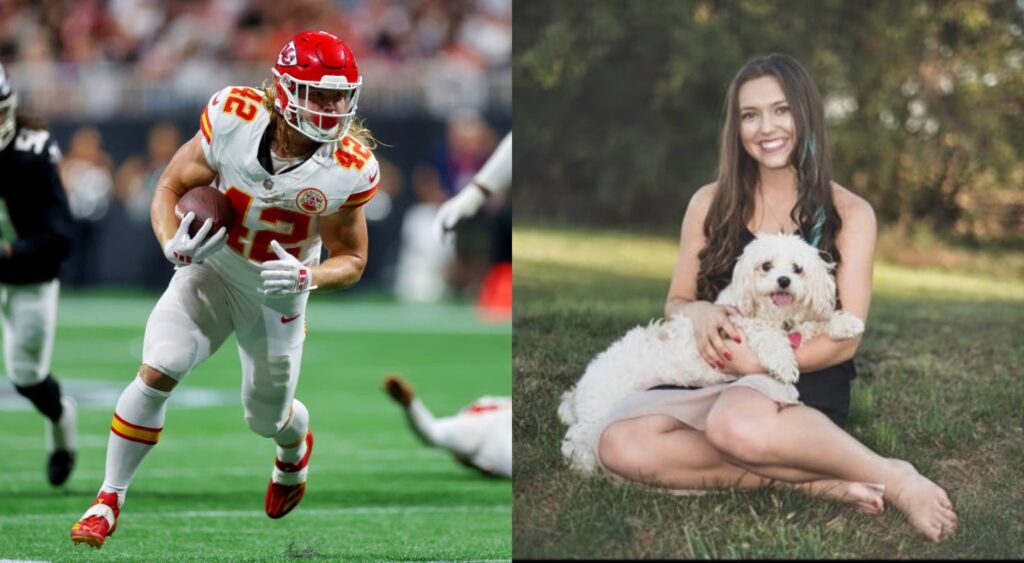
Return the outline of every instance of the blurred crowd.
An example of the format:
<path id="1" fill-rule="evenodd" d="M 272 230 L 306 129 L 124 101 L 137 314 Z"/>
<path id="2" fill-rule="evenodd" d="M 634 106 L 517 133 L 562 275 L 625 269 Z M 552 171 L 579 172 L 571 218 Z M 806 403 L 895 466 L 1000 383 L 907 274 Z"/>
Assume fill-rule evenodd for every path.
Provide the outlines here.
<path id="1" fill-rule="evenodd" d="M 511 106 L 511 0 L 501 0 L 166 0 L 5 0 L 0 3 L 0 59 L 14 67 L 24 89 L 32 93 L 34 110 L 45 115 L 139 113 L 202 101 L 223 82 L 259 84 L 286 39 L 302 30 L 326 29 L 340 36 L 355 52 L 368 85 L 364 97 L 372 110 L 399 112 L 427 111 L 445 118 L 462 109 L 486 110 L 492 104 Z M 69 95 L 85 91 L 99 95 Z"/>
<path id="2" fill-rule="evenodd" d="M 429 228 L 438 206 L 467 184 L 511 126 L 511 0 L 166 0 L 0 0 L 0 60 L 10 71 L 22 108 L 47 120 L 64 153 L 61 172 L 76 222 L 73 250 L 60 278 L 71 287 L 132 285 L 161 290 L 173 272 L 154 241 L 148 211 L 158 178 L 179 146 L 197 132 L 199 111 L 212 93 L 230 84 L 258 85 L 270 77 L 269 70 L 283 44 L 298 31 L 321 28 L 340 36 L 353 49 L 365 79 L 358 111 L 384 144 L 375 152 L 382 165 L 382 187 L 365 209 L 370 233 L 370 258 L 360 289 L 388 289 L 407 301 L 430 302 L 454 296 L 473 298 L 493 265 L 511 260 L 511 210 L 506 198 L 495 198 L 474 218 L 459 226 L 456 236 L 441 242 Z"/>

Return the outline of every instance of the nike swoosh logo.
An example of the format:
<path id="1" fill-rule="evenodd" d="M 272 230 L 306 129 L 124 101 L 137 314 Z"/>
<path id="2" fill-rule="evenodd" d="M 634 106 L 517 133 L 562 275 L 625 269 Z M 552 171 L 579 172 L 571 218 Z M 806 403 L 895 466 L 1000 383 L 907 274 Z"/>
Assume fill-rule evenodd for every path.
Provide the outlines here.
<path id="1" fill-rule="evenodd" d="M 211 103 L 211 105 L 216 106 L 219 102 L 219 93 L 215 95 Z"/>
<path id="2" fill-rule="evenodd" d="M 375 181 L 377 177 L 377 173 L 374 173 L 374 174 L 370 176 L 369 181 L 371 184 Z"/>
<path id="3" fill-rule="evenodd" d="M 301 316 L 301 312 L 300 314 L 296 314 L 295 316 L 289 317 L 282 315 L 280 320 L 284 324 L 290 323 L 291 322 L 295 320 Z"/>

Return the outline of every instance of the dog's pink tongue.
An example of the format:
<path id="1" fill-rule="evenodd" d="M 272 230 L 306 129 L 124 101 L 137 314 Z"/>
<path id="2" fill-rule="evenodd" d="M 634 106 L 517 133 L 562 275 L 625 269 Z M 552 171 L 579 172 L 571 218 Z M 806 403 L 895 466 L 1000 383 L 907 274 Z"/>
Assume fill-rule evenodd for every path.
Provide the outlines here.
<path id="1" fill-rule="evenodd" d="M 789 293 L 783 292 L 774 292 L 771 296 L 773 302 L 776 306 L 783 307 L 793 304 L 794 299 L 793 295 Z"/>

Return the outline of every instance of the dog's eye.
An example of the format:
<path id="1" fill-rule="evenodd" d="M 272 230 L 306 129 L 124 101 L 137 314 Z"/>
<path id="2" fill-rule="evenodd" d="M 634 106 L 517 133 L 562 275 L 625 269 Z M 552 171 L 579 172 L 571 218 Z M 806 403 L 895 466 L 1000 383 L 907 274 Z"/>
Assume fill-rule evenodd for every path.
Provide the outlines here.
<path id="1" fill-rule="evenodd" d="M 803 272 L 803 268 L 801 266 L 794 264 L 793 267 L 793 272 L 796 274 L 800 274 Z"/>
<path id="2" fill-rule="evenodd" d="M 766 272 L 770 271 L 772 268 L 772 264 L 770 261 L 762 264 L 761 269 Z"/>

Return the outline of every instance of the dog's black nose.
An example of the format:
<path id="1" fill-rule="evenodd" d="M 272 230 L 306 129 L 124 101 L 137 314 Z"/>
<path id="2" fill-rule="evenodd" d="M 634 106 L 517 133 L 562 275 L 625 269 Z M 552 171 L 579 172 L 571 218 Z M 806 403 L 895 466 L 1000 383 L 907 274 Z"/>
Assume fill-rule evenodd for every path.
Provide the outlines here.
<path id="1" fill-rule="evenodd" d="M 787 288 L 790 284 L 790 278 L 786 276 L 780 276 L 777 280 L 778 285 L 782 288 Z"/>

